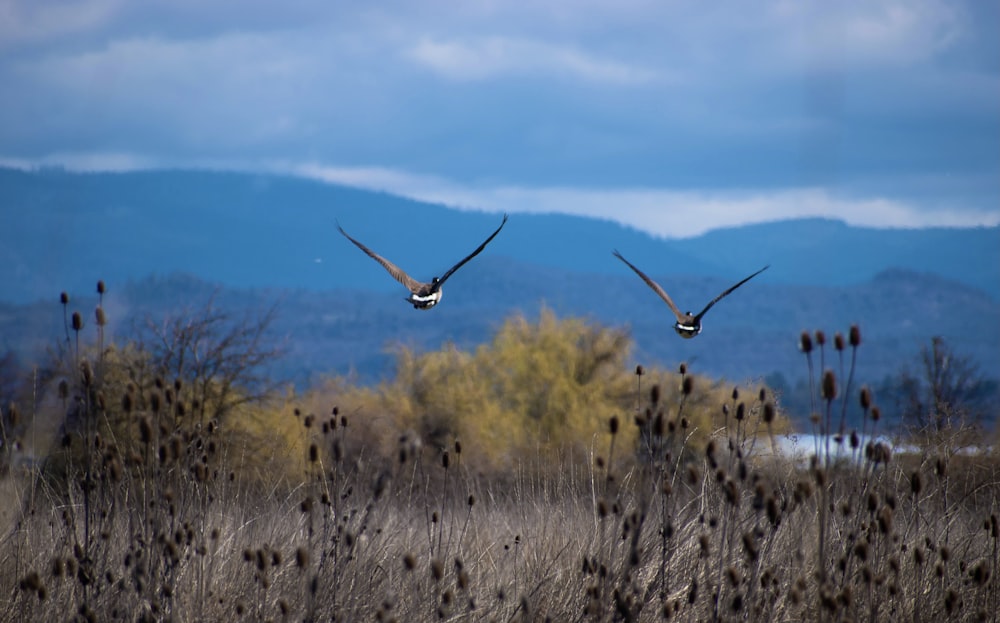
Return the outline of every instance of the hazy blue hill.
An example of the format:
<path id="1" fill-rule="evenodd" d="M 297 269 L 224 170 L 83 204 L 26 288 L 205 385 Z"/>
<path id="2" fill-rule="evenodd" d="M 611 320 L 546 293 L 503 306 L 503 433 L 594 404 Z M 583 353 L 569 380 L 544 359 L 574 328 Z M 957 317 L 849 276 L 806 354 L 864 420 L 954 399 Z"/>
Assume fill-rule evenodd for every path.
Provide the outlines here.
<path id="1" fill-rule="evenodd" d="M 201 309 L 208 301 L 237 318 L 260 313 L 275 305 L 279 314 L 270 334 L 275 344 L 283 344 L 289 352 L 272 371 L 275 376 L 304 384 L 323 374 L 347 374 L 369 383 L 392 375 L 392 346 L 399 343 L 430 350 L 450 341 L 468 349 L 487 340 L 504 319 L 517 312 L 535 318 L 543 304 L 563 316 L 581 316 L 610 325 L 628 327 L 636 344 L 634 362 L 672 367 L 687 361 L 694 370 L 735 383 L 780 375 L 792 386 L 805 376 L 807 367 L 795 344 L 801 330 L 845 331 L 856 321 L 864 332 L 857 379 L 873 385 L 907 365 L 914 369 L 916 355 L 933 335 L 943 335 L 958 353 L 973 356 L 986 376 L 995 378 L 1000 367 L 1000 305 L 981 291 L 934 275 L 894 269 L 860 285 L 802 287 L 761 281 L 717 305 L 705 319 L 705 332 L 695 340 L 682 340 L 672 331 L 668 308 L 632 274 L 602 276 L 524 264 L 506 258 L 487 256 L 476 262 L 476 270 L 457 272 L 440 307 L 428 312 L 415 311 L 402 301 L 402 293 L 338 288 L 320 292 L 303 289 L 228 289 L 185 274 L 147 278 L 121 284 L 110 282 L 105 304 L 116 340 L 141 335 L 146 320 Z M 56 290 L 45 301 L 22 305 L 0 304 L 0 354 L 10 348 L 30 363 L 63 338 L 62 311 Z M 658 275 L 680 301 L 706 301 L 728 284 L 724 279 Z M 84 338 L 93 338 L 92 310 L 97 301 L 90 286 L 83 292 L 72 292 L 71 310 L 81 310 L 85 321 Z M 954 322 L 954 307 L 965 311 L 961 323 Z M 837 365 L 831 350 L 827 365 Z M 592 286 L 600 281 L 599 296 Z"/>
<path id="2" fill-rule="evenodd" d="M 75 174 L 53 169 L 30 172 L 0 169 L 0 207 L 3 217 L 0 284 L 0 300 L 26 302 L 64 288 L 80 290 L 91 287 L 95 275 L 119 283 L 156 274 L 184 272 L 231 287 L 302 288 L 317 291 L 340 287 L 395 292 L 396 283 L 335 231 L 337 220 L 351 233 L 422 280 L 441 273 L 479 244 L 499 223 L 499 215 L 451 209 L 378 193 L 279 176 L 199 171 L 156 171 L 125 173 Z M 614 247 L 647 272 L 662 275 L 715 277 L 732 281 L 769 262 L 773 267 L 765 275 L 771 283 L 833 286 L 865 283 L 883 270 L 895 267 L 933 273 L 980 288 L 1000 299 L 1000 228 L 911 230 L 879 230 L 850 227 L 838 221 L 811 219 L 770 223 L 714 231 L 693 239 L 660 239 L 611 222 L 570 216 L 516 214 L 480 261 L 490 257 L 508 257 L 529 266 L 555 268 L 586 275 L 622 275 L 629 271 L 609 254 Z"/>
<path id="3" fill-rule="evenodd" d="M 903 267 L 911 270 L 936 273 L 979 288 L 1000 299 L 1000 227 L 959 229 L 943 228 L 913 229 L 878 229 L 851 227 L 841 221 L 817 218 L 764 223 L 714 230 L 696 238 L 671 241 L 676 250 L 699 259 L 710 259 L 727 266 L 752 266 L 770 262 L 773 266 L 772 278 L 787 282 L 838 285 L 864 282 L 888 267 Z"/>
<path id="4" fill-rule="evenodd" d="M 350 233 L 422 280 L 443 272 L 472 250 L 499 225 L 500 215 L 459 211 L 387 195 L 287 177 L 211 172 L 169 171 L 124 173 L 78 174 L 49 170 L 31 173 L 0 169 L 0 196 L 8 241 L 0 250 L 0 261 L 13 268 L 3 274 L 3 300 L 25 301 L 50 295 L 53 287 L 85 288 L 97 273 L 118 282 L 155 273 L 187 272 L 234 287 L 284 287 L 320 290 L 341 287 L 388 291 L 398 286 L 383 271 L 336 232 L 337 220 Z M 630 249 L 638 257 L 657 257 L 677 267 L 679 272 L 717 273 L 717 266 L 676 253 L 649 235 L 608 222 L 555 215 L 516 215 L 491 247 L 490 253 L 513 256 L 530 263 L 566 267 L 585 272 L 614 269 L 609 250 L 616 245 Z"/>

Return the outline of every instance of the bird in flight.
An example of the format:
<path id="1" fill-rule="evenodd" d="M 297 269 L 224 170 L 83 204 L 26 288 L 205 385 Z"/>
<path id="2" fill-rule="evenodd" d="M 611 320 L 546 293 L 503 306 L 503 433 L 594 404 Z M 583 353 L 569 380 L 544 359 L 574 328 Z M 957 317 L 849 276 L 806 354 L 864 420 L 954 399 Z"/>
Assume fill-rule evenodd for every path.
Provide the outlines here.
<path id="1" fill-rule="evenodd" d="M 700 313 L 694 315 L 690 312 L 682 313 L 662 288 L 662 287 L 623 257 L 616 249 L 613 254 L 628 266 L 645 281 L 647 285 L 655 291 L 667 304 L 671 309 L 676 317 L 677 321 L 674 325 L 675 331 L 684 338 L 693 338 L 702 331 L 701 320 L 714 304 L 731 293 L 742 285 L 768 268 L 768 265 L 740 281 L 723 292 L 710 301 Z"/>
<path id="2" fill-rule="evenodd" d="M 453 273 L 478 254 L 495 238 L 507 221 L 508 215 L 504 214 L 502 223 L 486 240 L 470 254 L 453 266 L 439 278 L 435 277 L 428 283 L 423 283 L 411 278 L 408 274 L 391 262 L 371 250 L 363 244 L 346 233 L 338 223 L 337 227 L 341 233 L 365 253 L 384 267 L 391 276 L 407 288 L 410 292 L 410 296 L 405 300 L 413 305 L 415 309 L 427 310 L 432 308 L 440 302 L 442 295 L 442 287 L 444 283 Z"/>

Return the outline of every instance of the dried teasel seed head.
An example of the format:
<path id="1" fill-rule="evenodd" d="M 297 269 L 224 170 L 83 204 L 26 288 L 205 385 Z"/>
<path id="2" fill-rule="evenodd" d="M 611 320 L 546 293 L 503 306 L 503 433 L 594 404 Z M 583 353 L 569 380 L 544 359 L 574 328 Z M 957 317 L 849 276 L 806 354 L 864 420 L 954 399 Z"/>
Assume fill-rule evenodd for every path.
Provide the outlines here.
<path id="1" fill-rule="evenodd" d="M 947 459 L 942 456 L 938 456 L 935 462 L 935 474 L 939 477 L 943 477 L 947 475 Z"/>
<path id="2" fill-rule="evenodd" d="M 815 338 L 816 344 L 822 347 L 826 344 L 826 339 L 825 332 L 821 330 L 815 330 Z"/>
<path id="3" fill-rule="evenodd" d="M 637 365 L 635 371 L 636 376 L 640 376 L 644 375 L 644 369 L 642 365 Z"/>
<path id="4" fill-rule="evenodd" d="M 150 418 L 145 416 L 139 418 L 138 423 L 139 424 L 140 440 L 144 444 L 149 444 L 152 440 L 152 424 Z"/>
<path id="5" fill-rule="evenodd" d="M 697 467 L 693 465 L 688 465 L 687 479 L 689 484 L 694 485 L 698 483 L 701 478 L 701 474 Z"/>
<path id="6" fill-rule="evenodd" d="M 65 306 L 69 304 L 70 298 L 67 292 L 63 291 L 60 294 L 60 303 Z"/>
<path id="7" fill-rule="evenodd" d="M 867 386 L 863 386 L 860 392 L 860 404 L 862 408 L 867 411 L 871 406 L 872 399 L 870 390 Z"/>
<path id="8" fill-rule="evenodd" d="M 617 416 L 611 416 L 609 420 L 609 430 L 612 435 L 616 435 L 619 429 L 619 420 Z"/>
<path id="9" fill-rule="evenodd" d="M 82 318 L 79 312 L 73 312 L 71 321 L 73 330 L 79 332 L 83 327 L 83 323 Z"/>
<path id="10" fill-rule="evenodd" d="M 83 360 L 80 365 L 82 381 L 85 386 L 89 387 L 93 384 L 94 380 L 94 375 L 93 370 L 89 361 L 87 360 Z"/>
<path id="11" fill-rule="evenodd" d="M 861 341 L 861 336 L 859 326 L 856 324 L 852 324 L 849 330 L 849 334 L 848 341 L 852 347 L 856 347 L 860 345 Z"/>
<path id="12" fill-rule="evenodd" d="M 807 331 L 803 331 L 800 336 L 798 344 L 799 350 L 807 354 L 811 353 L 813 346 L 812 338 Z"/>
<path id="13" fill-rule="evenodd" d="M 102 307 L 98 306 L 95 310 L 95 316 L 96 324 L 102 327 L 107 324 L 106 316 L 104 311 Z"/>
<path id="14" fill-rule="evenodd" d="M 687 367 L 686 363 L 683 362 L 679 364 L 679 372 L 682 376 L 687 374 Z"/>
<path id="15" fill-rule="evenodd" d="M 840 332 L 836 332 L 834 338 L 834 346 L 837 351 L 843 351 L 845 346 L 844 336 Z"/>
<path id="16" fill-rule="evenodd" d="M 821 388 L 821 395 L 823 399 L 830 401 L 836 398 L 837 392 L 836 378 L 834 372 L 828 369 L 823 373 Z"/>
<path id="17" fill-rule="evenodd" d="M 654 436 L 659 437 L 663 437 L 665 433 L 666 426 L 664 414 L 659 410 L 653 420 L 652 432 Z"/>
<path id="18" fill-rule="evenodd" d="M 654 405 L 658 403 L 660 399 L 660 388 L 658 384 L 654 384 L 650 391 L 650 395 L 651 401 Z"/>
<path id="19" fill-rule="evenodd" d="M 407 571 L 411 571 L 415 569 L 417 563 L 415 557 L 411 554 L 408 553 L 403 556 L 403 563 L 404 567 Z"/>
<path id="20" fill-rule="evenodd" d="M 689 376 L 684 376 L 682 384 L 682 393 L 686 396 L 691 394 L 693 389 L 693 378 Z"/>
<path id="21" fill-rule="evenodd" d="M 767 396 L 766 389 L 767 388 L 761 387 L 758 393 L 758 401 L 762 403 L 765 402 Z"/>
<path id="22" fill-rule="evenodd" d="M 707 558 L 710 554 L 711 548 L 709 536 L 703 533 L 698 537 L 699 544 L 700 556 L 703 558 Z"/>
<path id="23" fill-rule="evenodd" d="M 306 567 L 309 563 L 309 550 L 305 546 L 301 546 L 296 549 L 296 566 L 301 569 Z"/>
<path id="24" fill-rule="evenodd" d="M 871 410 L 871 417 L 874 422 L 878 422 L 880 418 L 881 412 L 880 408 L 878 406 L 874 406 Z"/>
<path id="25" fill-rule="evenodd" d="M 888 506 L 883 506 L 881 510 L 879 511 L 877 519 L 880 532 L 887 535 L 891 529 L 893 518 L 893 510 Z"/>
<path id="26" fill-rule="evenodd" d="M 919 495 L 922 489 L 922 479 L 919 471 L 915 471 L 911 474 L 910 481 L 910 485 L 911 493 L 915 496 Z"/>
<path id="27" fill-rule="evenodd" d="M 99 294 L 103 294 L 106 292 L 106 288 L 105 283 L 102 279 L 97 282 L 97 291 Z"/>
<path id="28" fill-rule="evenodd" d="M 765 402 L 763 409 L 763 414 L 762 416 L 763 420 L 766 424 L 770 424 L 774 421 L 776 412 L 774 404 L 771 402 Z"/>
<path id="29" fill-rule="evenodd" d="M 862 540 L 855 544 L 854 550 L 854 554 L 857 558 L 863 562 L 867 560 L 869 552 L 869 546 L 867 540 Z"/>
<path id="30" fill-rule="evenodd" d="M 739 399 L 739 389 L 736 387 L 734 387 L 731 394 L 732 400 L 736 401 L 737 400 Z"/>
<path id="31" fill-rule="evenodd" d="M 743 577 L 741 571 L 735 566 L 731 565 L 726 568 L 725 574 L 728 581 L 733 588 L 738 587 L 742 583 Z"/>
<path id="32" fill-rule="evenodd" d="M 745 417 L 746 408 L 745 403 L 741 402 L 737 404 L 735 419 L 738 421 L 742 421 Z"/>

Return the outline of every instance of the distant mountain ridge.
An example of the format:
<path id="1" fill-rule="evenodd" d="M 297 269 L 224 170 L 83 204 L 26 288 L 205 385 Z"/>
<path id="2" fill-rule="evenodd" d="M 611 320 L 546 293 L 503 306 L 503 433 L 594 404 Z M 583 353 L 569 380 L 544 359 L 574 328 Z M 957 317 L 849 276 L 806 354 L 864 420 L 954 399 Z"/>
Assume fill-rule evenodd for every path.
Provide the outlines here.
<path id="1" fill-rule="evenodd" d="M 72 173 L 50 168 L 32 172 L 0 168 L 0 200 L 4 224 L 0 249 L 0 300 L 23 303 L 50 296 L 53 288 L 82 289 L 98 275 L 114 283 L 182 271 L 235 288 L 300 288 L 320 292 L 340 287 L 389 293 L 399 286 L 336 233 L 336 223 L 422 280 L 441 273 L 497 226 L 499 215 L 451 209 L 380 193 L 282 176 L 202 171 L 150 171 L 123 173 Z M 526 265 L 592 275 L 622 275 L 624 268 L 609 255 L 615 247 L 650 274 L 736 279 L 769 262 L 768 283 L 837 286 L 863 284 L 885 270 L 897 268 L 934 274 L 981 289 L 1000 301 L 1000 228 L 891 230 L 852 227 L 831 219 L 801 219 L 717 230 L 690 239 L 663 239 L 608 221 L 563 215 L 518 213 L 482 257 L 507 257 Z"/>
<path id="2" fill-rule="evenodd" d="M 808 370 L 795 342 L 801 330 L 846 331 L 852 322 L 860 324 L 864 340 L 859 359 L 858 382 L 875 384 L 913 364 L 917 352 L 939 334 L 959 353 L 974 357 L 987 377 L 997 378 L 1000 364 L 1000 228 L 900 230 L 864 229 L 825 219 L 804 219 L 717 230 L 691 239 L 662 239 L 607 221 L 560 215 L 515 214 L 485 252 L 449 279 L 441 306 L 430 312 L 418 312 L 402 301 L 406 292 L 377 265 L 337 233 L 337 224 L 420 279 L 440 275 L 497 227 L 501 215 L 450 209 L 377 193 L 288 177 L 196 171 L 81 174 L 52 170 L 29 172 L 0 169 L 0 357 L 9 350 L 30 364 L 63 335 L 59 291 L 71 293 L 71 307 L 92 318 L 96 279 L 107 281 L 106 309 L 114 339 L 124 339 L 149 316 L 184 313 L 213 297 L 219 307 L 238 316 L 277 306 L 273 336 L 290 350 L 272 374 L 304 385 L 320 374 L 352 374 L 364 384 L 391 376 L 393 343 L 429 350 L 450 342 L 469 349 L 484 342 L 511 313 L 535 317 L 542 306 L 607 325 L 628 327 L 635 342 L 634 362 L 671 367 L 684 360 L 696 372 L 738 384 L 750 379 L 796 386 Z M 739 278 L 769 262 L 772 268 L 712 309 L 704 321 L 705 332 L 692 341 L 674 335 L 670 311 L 633 273 L 610 255 L 615 247 L 662 284 L 681 307 L 697 309 Z"/>

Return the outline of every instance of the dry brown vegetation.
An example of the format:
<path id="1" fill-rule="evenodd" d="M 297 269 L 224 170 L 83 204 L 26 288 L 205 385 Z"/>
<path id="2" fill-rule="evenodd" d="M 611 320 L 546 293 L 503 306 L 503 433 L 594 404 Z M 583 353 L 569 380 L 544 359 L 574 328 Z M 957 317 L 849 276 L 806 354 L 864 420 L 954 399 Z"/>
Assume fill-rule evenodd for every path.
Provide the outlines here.
<path id="1" fill-rule="evenodd" d="M 17 438 L 33 415 L 3 407 L 4 502 L 18 512 L 0 537 L 0 621 L 70 620 L 283 621 L 656 621 L 660 620 L 883 621 L 992 620 L 1000 608 L 998 500 L 1000 465 L 993 455 L 965 456 L 943 435 L 921 455 L 894 456 L 887 445 L 872 440 L 880 415 L 870 393 L 818 366 L 816 432 L 837 434 L 805 465 L 769 454 L 784 418 L 767 387 L 725 387 L 689 373 L 626 368 L 627 341 L 620 332 L 544 315 L 536 325 L 515 317 L 477 352 L 401 353 L 398 379 L 375 390 L 356 389 L 334 380 L 301 397 L 288 392 L 253 395 L 254 365 L 228 378 L 224 403 L 217 378 L 180 367 L 165 377 L 163 363 L 141 347 L 104 345 L 100 312 L 96 346 L 76 345 L 84 323 L 67 315 L 66 375 L 53 378 L 51 404 L 66 415 L 57 446 L 37 465 L 16 464 Z M 860 400 L 865 416 L 861 431 L 840 430 L 843 400 Z M 235 348 L 211 351 L 227 362 L 258 342 L 234 340 Z M 833 346 L 853 356 L 861 342 L 856 329 Z M 805 333 L 801 345 L 810 360 L 827 345 Z M 258 335 L 239 322 L 216 337 Z"/>

